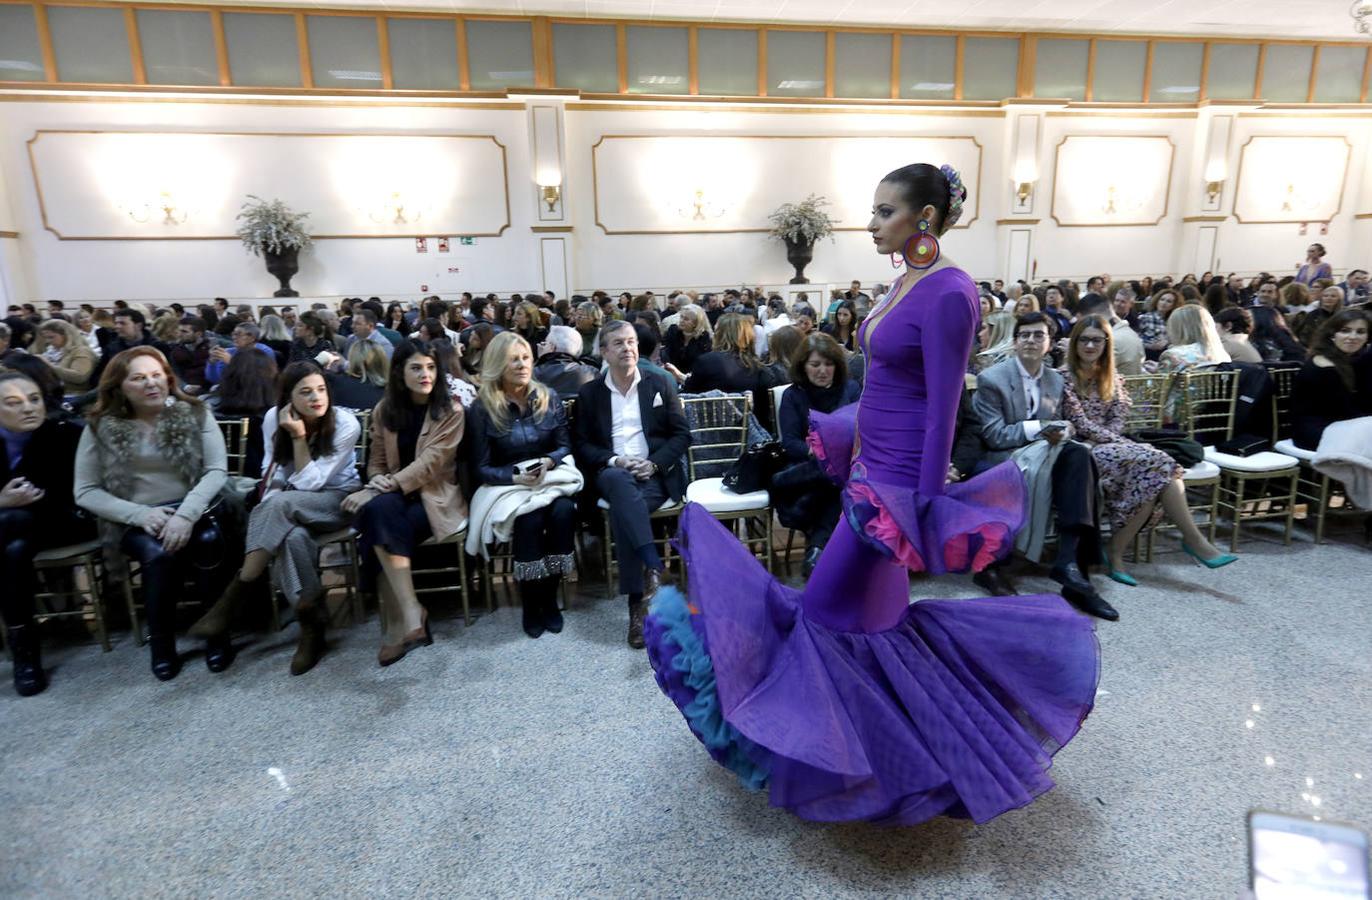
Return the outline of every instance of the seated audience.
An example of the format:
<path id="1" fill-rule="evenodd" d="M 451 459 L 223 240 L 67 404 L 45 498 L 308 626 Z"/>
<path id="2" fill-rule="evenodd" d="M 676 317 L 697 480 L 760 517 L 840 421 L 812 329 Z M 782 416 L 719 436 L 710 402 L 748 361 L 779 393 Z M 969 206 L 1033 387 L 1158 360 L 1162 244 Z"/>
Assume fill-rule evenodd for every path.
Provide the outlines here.
<path id="1" fill-rule="evenodd" d="M 830 336 L 846 351 L 851 353 L 856 351 L 856 335 L 857 327 L 856 308 L 851 300 L 842 300 L 833 311 L 830 320 L 821 327 L 821 331 Z"/>
<path id="2" fill-rule="evenodd" d="M 376 346 L 390 359 L 396 347 L 381 331 L 378 326 L 379 317 L 374 309 L 365 305 L 354 310 L 352 325 L 352 334 L 344 344 L 342 353 L 344 358 L 348 358 L 353 345 L 360 342 L 369 342 Z"/>
<path id="3" fill-rule="evenodd" d="M 39 636 L 33 620 L 38 583 L 32 561 L 39 552 L 89 539 L 94 533 L 93 522 L 79 511 L 73 500 L 73 469 L 81 429 L 69 422 L 48 416 L 41 388 L 23 373 L 0 370 L 0 467 L 0 584 L 0 606 L 12 660 L 15 691 L 21 696 L 32 696 L 45 690 L 48 680 L 42 665 Z"/>
<path id="4" fill-rule="evenodd" d="M 275 355 L 278 366 L 283 369 L 290 360 L 293 348 L 292 335 L 281 316 L 264 313 L 259 322 L 261 330 L 260 341 L 272 350 Z"/>
<path id="5" fill-rule="evenodd" d="M 98 383 L 104 369 L 114 357 L 124 350 L 142 346 L 152 346 L 165 354 L 166 348 L 153 338 L 145 327 L 146 319 L 142 312 L 131 308 L 116 309 L 113 318 L 115 335 L 105 347 L 104 353 L 98 362 L 92 375 L 92 381 Z"/>
<path id="6" fill-rule="evenodd" d="M 23 374 L 38 386 L 43 397 L 48 418 L 72 418 L 66 403 L 66 394 L 61 380 L 52 369 L 51 365 L 37 355 L 18 350 L 12 350 L 0 355 L 0 366 Z"/>
<path id="7" fill-rule="evenodd" d="M 389 363 L 384 353 L 371 342 L 363 342 L 354 346 L 350 352 L 344 372 L 326 372 L 325 378 L 328 384 L 331 402 L 336 406 L 355 411 L 369 411 L 380 402 L 384 394 Z"/>
<path id="8" fill-rule="evenodd" d="M 610 506 L 609 517 L 619 569 L 618 589 L 628 597 L 630 620 L 627 641 L 635 650 L 644 648 L 643 625 L 647 605 L 658 588 L 663 566 L 654 541 L 649 515 L 669 499 L 678 503 L 685 493 L 687 476 L 681 462 L 692 437 L 672 380 L 639 369 L 638 336 L 630 324 L 612 320 L 600 330 L 600 352 L 608 367 L 605 375 L 581 386 L 577 401 L 575 455 L 581 471 Z M 751 350 L 751 333 L 745 345 Z"/>
<path id="9" fill-rule="evenodd" d="M 803 336 L 807 336 L 816 330 L 816 316 L 814 310 L 808 306 L 799 303 L 792 311 L 794 326 L 800 331 Z"/>
<path id="10" fill-rule="evenodd" d="M 1369 274 L 1367 270 L 1361 269 L 1354 269 L 1348 273 L 1346 280 L 1339 285 L 1345 292 L 1345 301 L 1348 306 L 1360 306 L 1366 304 L 1369 298 Z"/>
<path id="11" fill-rule="evenodd" d="M 102 329 L 95 320 L 94 313 L 85 309 L 81 309 L 76 312 L 72 322 L 97 357 L 103 354 L 103 344 L 113 337 L 113 333 L 106 329 Z M 107 333 L 102 335 L 102 331 Z"/>
<path id="12" fill-rule="evenodd" d="M 511 319 L 512 325 L 511 330 L 523 337 L 530 347 L 536 347 L 546 339 L 547 331 L 541 324 L 541 319 L 537 305 L 529 301 L 524 301 L 514 306 Z"/>
<path id="13" fill-rule="evenodd" d="M 1016 545 L 1033 561 L 1040 557 L 1050 515 L 1056 510 L 1059 547 L 1049 575 L 1063 586 L 1063 596 L 1084 612 L 1113 621 L 1119 614 L 1098 594 L 1089 581 L 1090 566 L 1101 560 L 1100 529 L 1096 513 L 1097 479 L 1088 447 L 1071 440 L 1070 425 L 1063 419 L 1064 381 L 1062 375 L 1044 364 L 1050 345 L 1051 323 L 1042 313 L 1030 313 L 1017 319 L 1015 329 L 1016 355 L 979 373 L 972 405 L 987 453 L 970 474 L 976 474 L 1013 457 L 1024 473 L 1029 496 L 1029 517 Z"/>
<path id="14" fill-rule="evenodd" d="M 461 360 L 462 367 L 468 378 L 478 379 L 481 367 L 482 354 L 497 332 L 496 327 L 487 321 L 479 321 L 478 323 L 464 330 L 461 334 L 464 344 Z"/>
<path id="15" fill-rule="evenodd" d="M 466 377 L 462 369 L 461 359 L 454 345 L 444 337 L 429 343 L 439 367 L 439 371 L 444 374 L 452 399 L 463 407 L 464 412 L 474 404 L 477 398 L 477 386 Z"/>
<path id="16" fill-rule="evenodd" d="M 249 515 L 242 565 L 215 605 L 190 630 L 190 635 L 213 641 L 227 639 L 237 610 L 248 588 L 271 569 L 271 583 L 295 608 L 301 636 L 289 667 L 292 675 L 300 675 L 314 667 L 324 651 L 327 610 L 318 568 L 319 548 L 315 537 L 344 528 L 350 520 L 340 509 L 345 496 L 361 487 L 354 456 L 361 428 L 355 415 L 333 405 L 323 370 L 313 362 L 290 363 L 278 380 L 276 405 L 267 411 L 262 422 L 265 445 L 261 496 Z"/>
<path id="17" fill-rule="evenodd" d="M 1155 526 L 1164 514 L 1181 530 L 1183 549 L 1211 569 L 1236 561 L 1236 557 L 1222 553 L 1199 532 L 1189 510 L 1182 478 L 1183 470 L 1166 452 L 1125 436 L 1125 423 L 1131 403 L 1122 378 L 1115 373 L 1110 325 L 1103 316 L 1089 315 L 1078 321 L 1071 334 L 1064 375 L 1063 413 L 1078 438 L 1089 443 L 1104 501 L 1105 515 L 1111 527 L 1108 555 L 1110 579 L 1134 587 L 1138 582 L 1125 572 L 1124 555 L 1142 528 Z"/>
<path id="18" fill-rule="evenodd" d="M 1174 310 L 1182 305 L 1178 292 L 1170 288 L 1161 288 L 1151 296 L 1145 305 L 1145 311 L 1139 315 L 1139 336 L 1143 344 L 1146 358 L 1156 361 L 1169 344 L 1166 327 L 1166 322 Z M 1069 333 L 1070 329 L 1064 329 L 1063 334 Z"/>
<path id="19" fill-rule="evenodd" d="M 225 536 L 212 510 L 226 479 L 225 444 L 218 425 L 199 401 L 183 393 L 164 355 L 152 347 L 138 347 L 115 354 L 100 378 L 97 401 L 81 436 L 76 457 L 74 494 L 77 505 L 102 519 L 101 535 L 107 546 L 139 564 L 148 629 L 152 672 L 160 681 L 172 680 L 181 669 L 175 641 L 176 604 L 187 576 L 196 584 L 192 596 L 216 597 L 224 587 Z M 226 639 L 207 643 L 205 659 L 210 672 L 222 672 L 232 663 L 232 650 Z"/>
<path id="20" fill-rule="evenodd" d="M 1179 373 L 1194 366 L 1204 366 L 1230 362 L 1231 358 L 1224 349 L 1213 319 L 1205 307 L 1189 305 L 1176 309 L 1168 319 L 1167 326 L 1169 345 L 1159 358 L 1159 370 Z"/>
<path id="21" fill-rule="evenodd" d="M 561 578 L 574 572 L 575 495 L 582 486 L 582 476 L 571 462 L 571 438 L 563 405 L 551 389 L 534 379 L 533 352 L 517 328 L 496 336 L 484 357 L 478 403 L 474 404 L 469 418 L 471 467 L 480 487 L 473 498 L 467 544 L 468 553 L 486 555 L 485 535 L 493 530 L 496 535 L 508 534 L 514 561 L 514 576 L 522 602 L 522 629 L 531 638 L 562 631 L 563 619 L 557 603 Z M 505 521 L 490 522 L 497 515 L 507 516 Z"/>
<path id="22" fill-rule="evenodd" d="M 696 360 L 712 349 L 711 325 L 705 311 L 698 306 L 686 305 L 679 310 L 676 323 L 668 326 L 664 341 L 666 361 L 681 372 L 689 374 L 693 370 Z"/>
<path id="23" fill-rule="evenodd" d="M 1330 318 L 1316 337 L 1308 360 L 1296 376 L 1291 402 L 1294 443 L 1303 450 L 1318 451 L 1324 432 L 1332 423 L 1372 416 L 1372 353 L 1367 352 L 1369 329 L 1372 317 L 1366 310 L 1354 309 L 1340 311 Z"/>
<path id="24" fill-rule="evenodd" d="M 204 398 L 215 419 L 223 420 L 248 419 L 247 441 L 243 451 L 242 471 L 231 474 L 248 474 L 260 472 L 264 453 L 264 436 L 262 432 L 262 417 L 275 401 L 275 383 L 278 373 L 273 355 L 257 352 L 236 354 L 225 368 L 223 378 L 216 391 Z"/>
<path id="25" fill-rule="evenodd" d="M 1252 330 L 1253 316 L 1250 310 L 1239 307 L 1225 307 L 1215 318 L 1222 346 L 1233 362 L 1261 364 L 1264 358 L 1250 341 L 1250 334 Z"/>
<path id="26" fill-rule="evenodd" d="M 769 360 L 767 364 L 774 385 L 789 384 L 792 379 L 792 368 L 797 356 L 801 354 L 806 337 L 797 326 L 785 326 L 775 331 L 769 344 Z"/>
<path id="27" fill-rule="evenodd" d="M 540 348 L 540 354 L 534 369 L 534 379 L 554 392 L 560 401 L 576 397 L 582 385 L 599 376 L 599 368 L 582 359 L 582 337 L 580 332 L 569 326 L 552 326 L 547 337 Z"/>
<path id="28" fill-rule="evenodd" d="M 1331 285 L 1320 291 L 1318 301 L 1313 307 L 1294 316 L 1291 320 L 1291 330 L 1303 346 L 1312 347 L 1323 324 L 1345 307 L 1344 291 L 1336 285 Z"/>
<path id="29" fill-rule="evenodd" d="M 1250 309 L 1253 325 L 1250 335 L 1250 342 L 1261 355 L 1264 362 L 1302 362 L 1306 357 L 1306 350 L 1291 331 L 1283 314 L 1279 309 L 1261 305 Z"/>
<path id="30" fill-rule="evenodd" d="M 686 393 L 702 393 L 713 389 L 733 393 L 749 393 L 753 398 L 753 409 L 762 421 L 763 414 L 769 407 L 765 396 L 767 389 L 777 383 L 775 374 L 761 363 L 755 353 L 754 325 L 750 317 L 738 314 L 727 314 L 720 319 L 715 328 L 713 350 L 699 357 L 683 388 Z M 764 421 L 764 428 L 771 423 Z"/>
<path id="31" fill-rule="evenodd" d="M 791 385 L 783 392 L 778 412 L 778 428 L 788 466 L 776 474 L 771 485 L 772 499 L 782 526 L 801 530 L 807 539 L 802 571 L 807 578 L 837 524 L 842 511 L 839 488 L 825 476 L 813 459 L 807 442 L 811 410 L 828 413 L 857 401 L 861 388 L 847 377 L 847 353 L 829 334 L 812 334 L 803 340 L 790 373 Z M 841 305 L 835 315 L 844 311 Z"/>
<path id="32" fill-rule="evenodd" d="M 973 365 L 977 372 L 983 371 L 1013 355 L 1016 344 L 1013 335 L 1016 322 L 1015 314 L 1005 309 L 994 313 L 981 323 L 984 334 L 980 341 L 980 350 L 974 357 Z"/>
<path id="33" fill-rule="evenodd" d="M 332 356 L 337 354 L 336 344 L 328 337 L 328 327 L 323 319 L 314 311 L 307 311 L 299 314 L 294 331 L 295 336 L 289 355 L 289 362 L 311 361 L 324 365 L 319 359 L 320 353 L 328 353 Z"/>
<path id="34" fill-rule="evenodd" d="M 1054 325 L 1054 333 L 1059 336 L 1065 336 L 1070 332 L 1072 325 L 1071 315 L 1067 307 L 1067 298 L 1062 287 L 1056 284 L 1044 287 L 1043 307 L 1042 311 L 1049 316 Z"/>
<path id="35" fill-rule="evenodd" d="M 232 333 L 233 346 L 227 348 L 217 347 L 211 349 L 205 368 L 205 380 L 208 385 L 218 384 L 222 380 L 226 368 L 231 359 L 241 352 L 254 351 L 268 357 L 275 365 L 277 361 L 276 353 L 268 346 L 260 341 L 260 326 L 254 323 L 244 322 L 235 327 Z"/>
<path id="36" fill-rule="evenodd" d="M 162 312 L 153 319 L 149 330 L 155 339 L 165 345 L 169 345 L 175 342 L 178 337 L 179 317 L 169 312 Z"/>
<path id="37" fill-rule="evenodd" d="M 99 359 L 97 352 L 93 351 L 75 326 L 63 320 L 49 319 L 40 326 L 40 333 L 46 341 L 46 349 L 38 356 L 51 366 L 54 373 L 63 383 L 64 392 L 68 394 L 79 394 L 89 389 L 91 376 Z"/>
<path id="38" fill-rule="evenodd" d="M 385 326 L 403 337 L 409 334 L 411 329 L 411 322 L 403 304 L 397 301 L 392 303 L 386 308 L 385 321 Z"/>
<path id="39" fill-rule="evenodd" d="M 455 458 L 463 433 L 464 411 L 452 400 L 432 349 L 424 343 L 404 342 L 392 355 L 385 396 L 372 413 L 367 485 L 343 499 L 343 512 L 355 516 L 365 589 L 379 591 L 385 637 L 377 658 L 380 666 L 390 666 L 418 647 L 432 644 L 425 608 L 418 602 L 410 565 L 417 547 L 430 537 L 447 541 L 465 525 L 468 507 L 458 487 Z M 354 329 L 362 320 L 359 309 L 354 315 Z"/>
<path id="40" fill-rule="evenodd" d="M 205 371 L 211 349 L 215 346 L 208 337 L 204 320 L 198 317 L 188 316 L 179 323 L 177 341 L 168 348 L 168 358 L 187 393 L 198 394 L 206 388 Z"/>

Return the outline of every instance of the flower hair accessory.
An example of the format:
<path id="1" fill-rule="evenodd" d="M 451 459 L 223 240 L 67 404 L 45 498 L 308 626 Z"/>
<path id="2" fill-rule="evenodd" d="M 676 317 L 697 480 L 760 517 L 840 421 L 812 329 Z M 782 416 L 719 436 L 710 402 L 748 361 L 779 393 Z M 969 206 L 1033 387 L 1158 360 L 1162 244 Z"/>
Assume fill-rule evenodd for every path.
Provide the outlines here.
<path id="1" fill-rule="evenodd" d="M 940 167 L 940 171 L 945 177 L 949 186 L 949 202 L 947 215 L 943 226 L 945 230 L 954 226 L 961 217 L 964 207 L 964 202 L 968 193 L 959 173 L 952 166 L 945 164 Z"/>

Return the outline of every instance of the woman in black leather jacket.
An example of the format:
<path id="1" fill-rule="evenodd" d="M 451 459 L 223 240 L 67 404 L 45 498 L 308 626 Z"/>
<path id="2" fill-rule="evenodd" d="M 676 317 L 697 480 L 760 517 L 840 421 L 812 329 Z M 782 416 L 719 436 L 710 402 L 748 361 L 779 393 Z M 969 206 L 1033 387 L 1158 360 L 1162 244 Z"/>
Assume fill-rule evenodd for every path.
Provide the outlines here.
<path id="1" fill-rule="evenodd" d="M 511 331 L 497 335 L 483 353 L 479 402 L 472 405 L 468 426 L 472 468 L 479 485 L 523 485 L 549 501 L 516 517 L 511 537 L 515 579 L 521 593 L 524 632 L 533 638 L 562 631 L 563 620 L 557 604 L 557 594 L 562 576 L 574 571 L 573 538 L 575 527 L 575 487 L 554 488 L 544 482 L 571 452 L 570 431 L 562 404 L 549 388 L 533 379 L 533 354 L 527 341 Z M 472 503 L 474 513 L 479 505 L 479 495 Z"/>

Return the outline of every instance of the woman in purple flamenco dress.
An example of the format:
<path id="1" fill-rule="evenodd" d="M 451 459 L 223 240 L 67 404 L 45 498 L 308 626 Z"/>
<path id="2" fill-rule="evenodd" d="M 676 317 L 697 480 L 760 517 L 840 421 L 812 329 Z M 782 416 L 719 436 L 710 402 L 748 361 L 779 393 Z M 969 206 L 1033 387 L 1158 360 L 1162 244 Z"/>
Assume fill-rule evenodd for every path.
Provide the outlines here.
<path id="1" fill-rule="evenodd" d="M 1074 736 L 1093 704 L 1099 672 L 1099 650 L 1092 624 L 1056 595 L 909 602 L 909 571 L 940 573 L 978 570 L 1008 554 L 1024 518 L 1025 494 L 1021 474 L 1011 461 L 962 483 L 947 484 L 955 418 L 979 311 L 978 294 L 971 279 L 939 254 L 935 236 L 957 221 L 966 193 L 954 169 L 920 164 L 891 172 L 877 188 L 871 230 L 879 253 L 904 253 L 907 271 L 858 331 L 869 364 L 861 402 L 829 416 L 814 413 L 810 441 L 821 464 L 843 484 L 846 526 L 839 524 L 803 591 L 778 584 L 735 537 L 697 505 L 685 507 L 679 537 L 689 578 L 689 596 L 667 587 L 654 597 L 645 632 L 657 680 L 712 756 L 750 787 L 768 790 L 771 803 L 816 821 L 866 820 L 908 826 L 942 814 L 985 822 L 1051 789 L 1051 756 Z"/>

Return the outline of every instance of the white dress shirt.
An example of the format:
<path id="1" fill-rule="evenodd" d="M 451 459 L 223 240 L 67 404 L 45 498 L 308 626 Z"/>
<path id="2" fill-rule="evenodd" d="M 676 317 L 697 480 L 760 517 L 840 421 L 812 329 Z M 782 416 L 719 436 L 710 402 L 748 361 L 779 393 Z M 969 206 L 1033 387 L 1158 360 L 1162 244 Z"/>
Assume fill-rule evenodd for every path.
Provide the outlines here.
<path id="1" fill-rule="evenodd" d="M 642 380 L 642 372 L 635 366 L 631 383 L 625 392 L 621 393 L 616 386 L 611 372 L 607 370 L 604 377 L 611 399 L 611 433 L 612 447 L 615 453 L 608 462 L 612 467 L 620 456 L 629 456 L 647 459 L 650 451 L 644 431 L 639 400 L 639 391 Z"/>
<path id="2" fill-rule="evenodd" d="M 1021 360 L 1015 355 L 1016 365 L 1020 374 L 1021 386 L 1025 395 L 1027 414 L 1027 418 L 1023 424 L 1026 438 L 1031 441 L 1036 439 L 1043 426 L 1037 417 L 1038 410 L 1042 400 L 1042 377 L 1043 373 L 1042 362 L 1037 375 L 1031 375 L 1024 366 Z"/>

